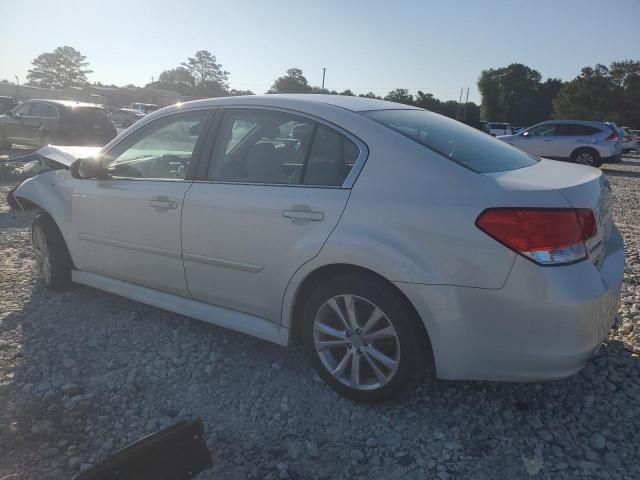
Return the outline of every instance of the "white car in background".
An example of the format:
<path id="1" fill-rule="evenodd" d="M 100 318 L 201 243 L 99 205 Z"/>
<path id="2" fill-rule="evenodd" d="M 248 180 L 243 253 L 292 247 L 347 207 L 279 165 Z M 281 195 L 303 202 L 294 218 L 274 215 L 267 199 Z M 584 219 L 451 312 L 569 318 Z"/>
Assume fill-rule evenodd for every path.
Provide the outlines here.
<path id="1" fill-rule="evenodd" d="M 112 114 L 111 112 L 111 117 L 114 122 L 116 126 L 128 127 L 132 125 L 139 120 L 145 117 L 147 115 L 138 110 L 126 108 L 122 108 L 114 110 Z"/>
<path id="2" fill-rule="evenodd" d="M 619 127 L 609 123 L 592 121 L 554 120 L 540 123 L 512 135 L 498 137 L 498 139 L 533 155 L 591 166 L 598 167 L 604 162 L 612 162 L 619 161 L 622 151 L 622 141 Z"/>
<path id="3" fill-rule="evenodd" d="M 45 285 L 58 290 L 80 283 L 284 345 L 301 344 L 321 378 L 342 395 L 364 403 L 386 400 L 410 385 L 417 373 L 432 369 L 443 379 L 532 380 L 562 378 L 577 372 L 598 351 L 616 316 L 624 266 L 623 240 L 613 221 L 613 200 L 607 180 L 598 169 L 537 158 L 449 118 L 414 107 L 372 99 L 332 95 L 271 95 L 201 100 L 168 107 L 146 117 L 95 152 L 40 152 L 63 166 L 24 181 L 14 196 L 41 209 L 33 224 L 34 255 Z"/>
<path id="4" fill-rule="evenodd" d="M 495 137 L 500 136 L 506 135 L 510 135 L 513 133 L 511 125 L 507 123 L 486 122 L 485 129 L 486 132 Z"/>

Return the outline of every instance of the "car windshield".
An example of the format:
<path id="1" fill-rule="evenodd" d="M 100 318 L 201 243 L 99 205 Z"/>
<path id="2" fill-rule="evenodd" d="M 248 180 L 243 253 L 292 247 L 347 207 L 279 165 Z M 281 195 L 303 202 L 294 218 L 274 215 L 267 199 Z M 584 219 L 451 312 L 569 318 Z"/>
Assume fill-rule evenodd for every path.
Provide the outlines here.
<path id="1" fill-rule="evenodd" d="M 463 166 L 479 173 L 484 173 L 513 170 L 533 165 L 537 162 L 536 158 L 492 137 L 487 134 L 449 118 L 425 110 L 413 109 L 398 110 L 390 109 L 363 112 L 364 115 L 376 121 Z"/>

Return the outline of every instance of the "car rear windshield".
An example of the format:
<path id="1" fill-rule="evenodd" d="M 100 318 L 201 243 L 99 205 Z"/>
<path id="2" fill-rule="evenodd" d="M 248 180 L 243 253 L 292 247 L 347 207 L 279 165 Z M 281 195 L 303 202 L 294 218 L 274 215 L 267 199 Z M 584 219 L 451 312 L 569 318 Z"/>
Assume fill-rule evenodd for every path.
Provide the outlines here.
<path id="1" fill-rule="evenodd" d="M 386 110 L 366 111 L 362 114 L 411 139 L 445 157 L 467 168 L 479 173 L 484 173 L 513 170 L 533 165 L 538 162 L 536 158 L 485 133 L 454 120 L 425 110 L 406 110 Z"/>

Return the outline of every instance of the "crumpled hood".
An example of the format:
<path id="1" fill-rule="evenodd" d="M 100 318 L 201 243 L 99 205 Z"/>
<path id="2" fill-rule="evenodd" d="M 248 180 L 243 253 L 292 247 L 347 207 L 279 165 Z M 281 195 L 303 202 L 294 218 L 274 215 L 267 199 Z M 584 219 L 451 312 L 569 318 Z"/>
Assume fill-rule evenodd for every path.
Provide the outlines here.
<path id="1" fill-rule="evenodd" d="M 102 147 L 80 146 L 61 146 L 49 145 L 39 149 L 36 153 L 40 156 L 68 167 L 76 160 L 79 158 L 86 158 L 95 156 L 100 153 Z"/>

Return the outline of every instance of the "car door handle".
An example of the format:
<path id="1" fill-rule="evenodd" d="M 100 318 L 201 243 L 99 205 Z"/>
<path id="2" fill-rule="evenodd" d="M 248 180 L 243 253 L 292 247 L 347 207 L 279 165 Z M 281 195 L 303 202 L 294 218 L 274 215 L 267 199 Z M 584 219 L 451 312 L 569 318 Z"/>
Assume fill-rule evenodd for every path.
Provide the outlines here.
<path id="1" fill-rule="evenodd" d="M 324 220 L 324 213 L 321 211 L 313 211 L 308 207 L 305 208 L 300 208 L 285 210 L 284 209 L 282 213 L 283 217 L 289 218 L 293 220 L 320 221 Z"/>
<path id="2" fill-rule="evenodd" d="M 164 200 L 156 199 L 155 200 L 151 200 L 146 203 L 153 208 L 169 210 L 170 209 L 177 209 L 177 203 L 173 201 L 168 200 Z"/>

